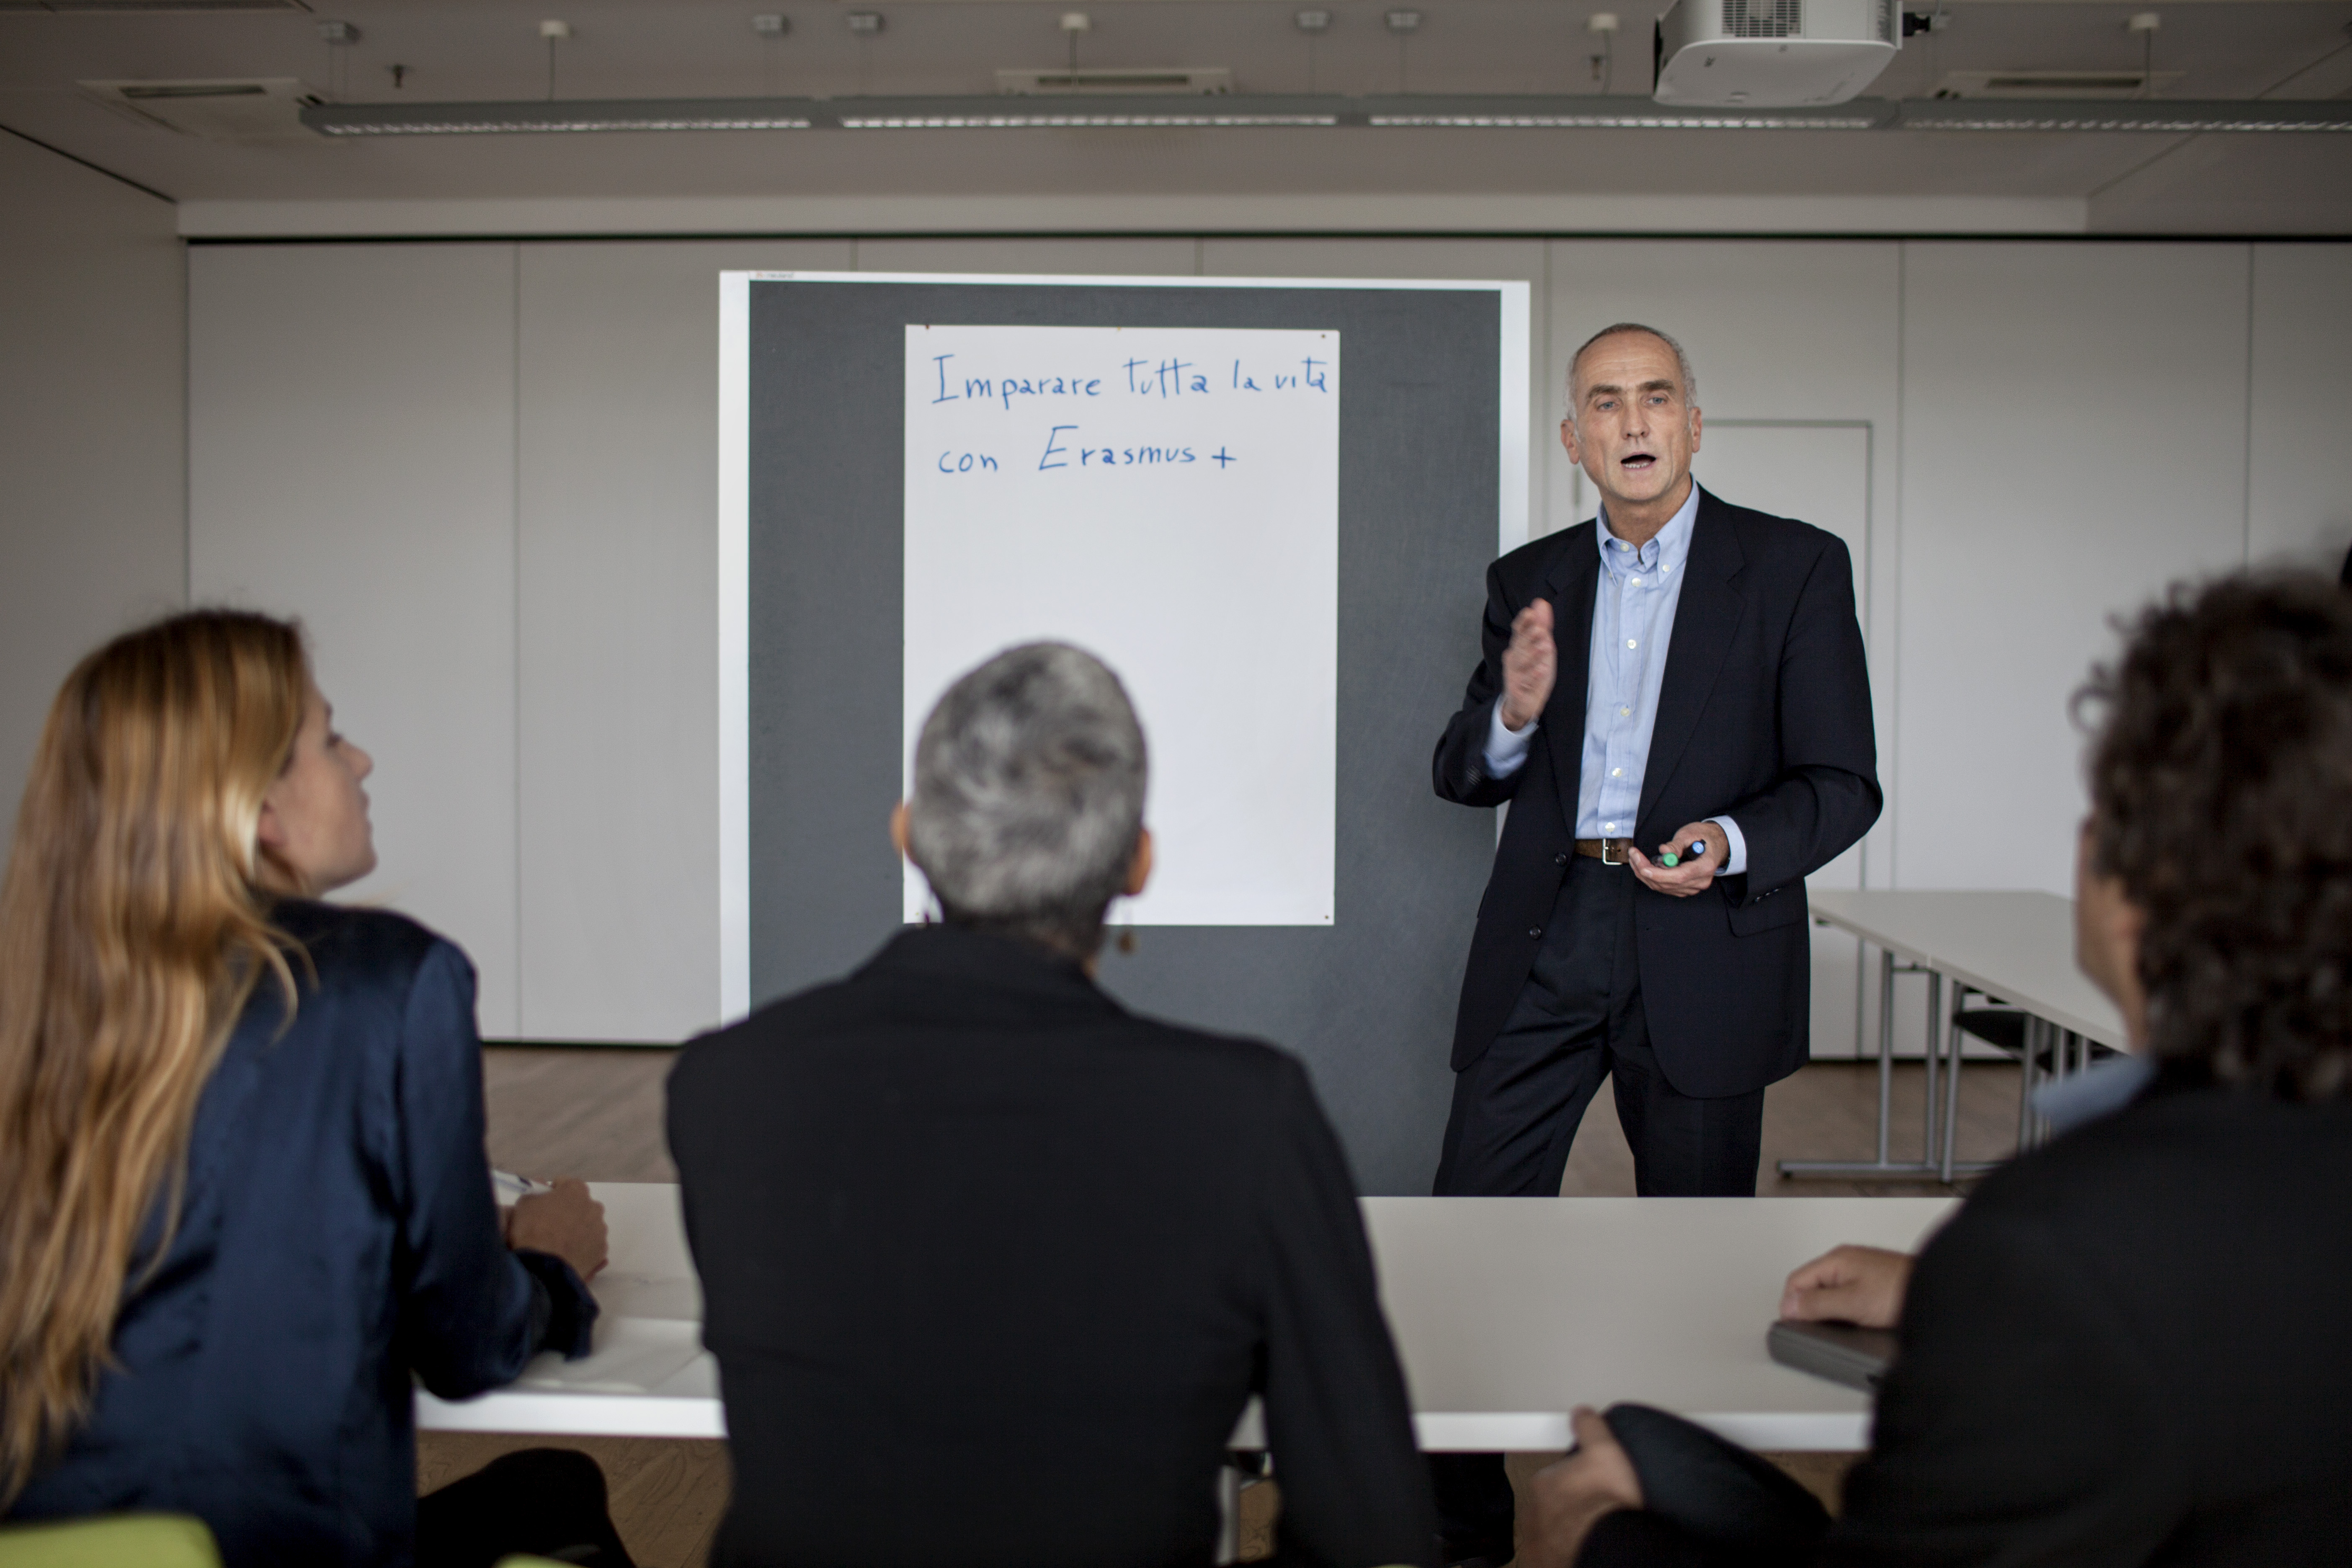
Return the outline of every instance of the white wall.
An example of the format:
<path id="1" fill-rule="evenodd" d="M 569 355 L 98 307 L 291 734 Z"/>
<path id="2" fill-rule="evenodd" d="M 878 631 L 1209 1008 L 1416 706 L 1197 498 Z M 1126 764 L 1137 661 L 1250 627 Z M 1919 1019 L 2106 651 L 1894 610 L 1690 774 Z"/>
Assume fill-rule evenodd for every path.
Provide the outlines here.
<path id="1" fill-rule="evenodd" d="M 184 253 L 171 205 L 15 136 L 0 133 L 0 854 L 12 837 L 17 800 L 49 703 L 72 664 L 99 642 L 139 621 L 179 607 L 184 596 Z"/>
<path id="2" fill-rule="evenodd" d="M 717 273 L 723 268 L 841 269 L 849 263 L 847 242 L 735 244 L 589 242 L 521 247 L 518 400 L 517 752 L 521 814 L 517 859 L 519 1035 L 535 1039 L 671 1039 L 716 1018 L 719 990 L 716 543 Z"/>
<path id="3" fill-rule="evenodd" d="M 715 447 L 715 275 L 721 268 L 1521 278 L 1536 285 L 1530 523 L 1540 532 L 1591 513 L 1554 436 L 1566 357 L 1594 327 L 1629 316 L 1676 330 L 1694 354 L 1713 438 L 1698 471 L 1733 499 L 1813 512 L 1857 547 L 1889 811 L 1863 854 L 1827 876 L 1880 886 L 2066 888 L 2081 787 L 2064 699 L 2110 637 L 2105 619 L 2173 580 L 2276 551 L 2337 549 L 2352 533 L 2347 447 L 2333 433 L 2352 403 L 2352 247 L 1971 242 L 1095 239 L 1077 238 L 205 247 L 192 275 L 197 584 L 261 581 L 311 620 L 356 735 L 378 742 L 385 890 L 467 943 L 485 971 L 485 1032 L 553 1038 L 669 1039 L 711 1020 L 717 1000 L 711 506 Z M 1817 955 L 1817 1049 L 1849 1048 L 1853 960 L 1828 942 Z"/>
<path id="4" fill-rule="evenodd" d="M 2252 275 L 2250 371 L 2253 392 L 2248 420 L 2248 551 L 2250 560 L 2339 569 L 2352 541 L 2352 440 L 2347 440 L 2347 410 L 2352 410 L 2352 247 L 2338 245 L 2258 245 L 2252 247 Z"/>
<path id="5" fill-rule="evenodd" d="M 479 1025 L 487 1036 L 513 1036 L 519 1026 L 517 679 L 517 248 L 509 244 L 196 249 L 190 258 L 190 584 L 192 599 L 299 616 L 310 631 L 317 676 L 342 731 L 376 757 L 371 794 L 381 868 L 347 895 L 400 907 L 459 942 L 479 970 Z"/>
<path id="6" fill-rule="evenodd" d="M 2079 735 L 2067 712 L 2068 696 L 2115 643 L 2109 624 L 2173 583 L 2242 564 L 2247 511 L 2248 247 L 2238 244 L 2091 246 L 2024 244 L 1916 244 L 1906 247 L 1901 658 L 1894 754 L 1900 792 L 1893 796 L 1894 875 L 1904 887 L 2070 889 L 2074 830 L 2083 808 Z"/>

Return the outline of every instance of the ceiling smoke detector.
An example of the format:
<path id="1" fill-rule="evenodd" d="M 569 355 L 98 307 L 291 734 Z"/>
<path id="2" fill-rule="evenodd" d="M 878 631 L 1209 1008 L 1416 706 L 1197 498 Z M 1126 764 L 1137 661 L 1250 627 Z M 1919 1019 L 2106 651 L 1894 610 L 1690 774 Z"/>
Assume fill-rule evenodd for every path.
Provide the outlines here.
<path id="1" fill-rule="evenodd" d="M 323 103 L 321 96 L 294 78 L 158 80 L 80 80 L 79 89 L 110 109 L 145 124 L 222 143 L 315 142 L 315 136 L 299 121 L 301 109 Z"/>

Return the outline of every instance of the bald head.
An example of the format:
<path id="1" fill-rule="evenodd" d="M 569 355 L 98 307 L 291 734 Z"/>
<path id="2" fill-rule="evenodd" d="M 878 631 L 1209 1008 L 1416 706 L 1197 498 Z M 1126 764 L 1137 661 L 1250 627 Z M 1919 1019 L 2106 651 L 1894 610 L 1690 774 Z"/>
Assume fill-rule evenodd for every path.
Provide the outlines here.
<path id="1" fill-rule="evenodd" d="M 1695 375 L 1687 354 L 1679 342 L 1666 332 L 1643 323 L 1625 321 L 1606 326 L 1591 337 L 1572 354 L 1568 374 L 1567 399 L 1567 418 L 1576 420 L 1580 401 L 1577 375 L 1589 352 L 1608 340 L 1630 334 L 1640 334 L 1654 340 L 1672 353 L 1679 374 L 1681 396 L 1685 403 L 1695 406 L 1697 403 Z"/>

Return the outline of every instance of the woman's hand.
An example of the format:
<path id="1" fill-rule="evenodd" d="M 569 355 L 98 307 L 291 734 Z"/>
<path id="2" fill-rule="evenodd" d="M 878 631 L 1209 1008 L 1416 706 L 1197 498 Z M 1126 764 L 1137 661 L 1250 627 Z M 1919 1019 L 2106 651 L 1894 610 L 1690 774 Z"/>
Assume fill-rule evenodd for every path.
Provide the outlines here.
<path id="1" fill-rule="evenodd" d="M 1798 1268 L 1788 1279 L 1780 1310 L 1780 1319 L 1794 1321 L 1839 1321 L 1870 1328 L 1893 1329 L 1899 1319 L 1914 1259 L 1911 1255 L 1877 1247 L 1844 1244 Z"/>
<path id="2" fill-rule="evenodd" d="M 1531 1485 L 1533 1514 L 1517 1558 L 1519 1568 L 1570 1568 L 1576 1561 L 1593 1526 L 1605 1515 L 1621 1509 L 1642 1509 L 1643 1499 L 1639 1480 L 1629 1458 L 1602 1417 L 1589 1407 L 1580 1406 L 1570 1415 L 1577 1446 L 1567 1457 L 1538 1472 Z"/>
<path id="3" fill-rule="evenodd" d="M 549 1192 L 520 1197 L 509 1212 L 505 1231 L 509 1247 L 542 1252 L 562 1258 L 584 1282 L 593 1277 L 607 1262 L 607 1231 L 603 1205 L 592 1198 L 584 1180 L 567 1178 L 556 1181 Z"/>

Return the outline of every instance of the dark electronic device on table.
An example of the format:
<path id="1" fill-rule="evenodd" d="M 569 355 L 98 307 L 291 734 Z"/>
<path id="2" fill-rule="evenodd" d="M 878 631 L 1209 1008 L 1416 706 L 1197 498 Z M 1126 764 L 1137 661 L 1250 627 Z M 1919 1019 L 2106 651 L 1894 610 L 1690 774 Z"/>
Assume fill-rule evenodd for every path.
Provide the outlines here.
<path id="1" fill-rule="evenodd" d="M 1874 1393 L 1896 1351 L 1896 1337 L 1893 1331 L 1860 1327 L 1850 1323 L 1781 1321 L 1775 1321 L 1768 1334 L 1768 1352 L 1774 1362 L 1866 1392 Z"/>

